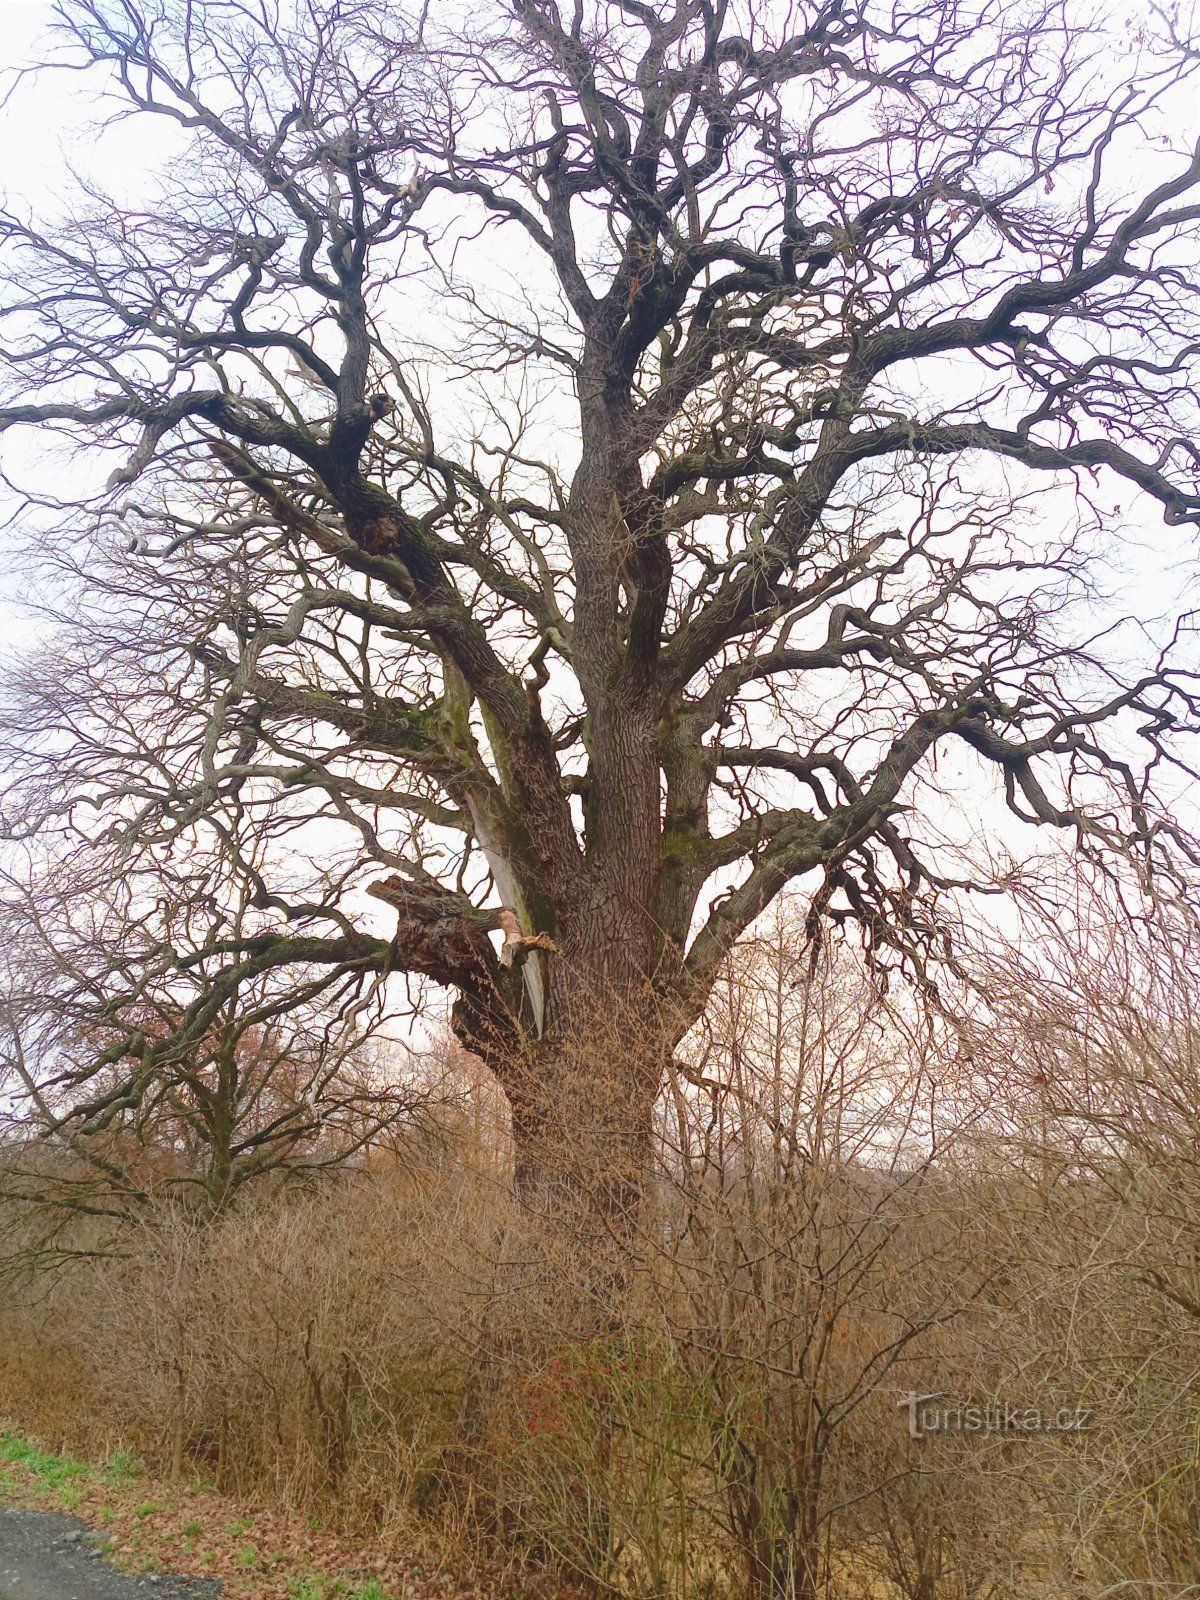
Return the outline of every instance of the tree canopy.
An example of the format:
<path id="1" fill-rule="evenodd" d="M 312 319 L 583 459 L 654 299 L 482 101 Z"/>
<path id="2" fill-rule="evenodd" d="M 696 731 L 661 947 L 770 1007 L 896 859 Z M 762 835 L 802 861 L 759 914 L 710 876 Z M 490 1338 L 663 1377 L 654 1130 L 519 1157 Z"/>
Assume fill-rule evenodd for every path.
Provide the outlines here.
<path id="1" fill-rule="evenodd" d="M 1185 764 L 1196 709 L 1189 623 L 1132 631 L 1085 609 L 1150 511 L 1189 539 L 1200 514 L 1196 397 L 1200 148 L 1183 147 L 1174 113 L 1197 56 L 1178 21 L 1097 21 L 1072 3 L 975 0 L 484 0 L 475 6 L 60 0 L 58 59 L 104 88 L 106 113 L 170 131 L 158 196 L 142 210 L 83 181 L 60 217 L 4 211 L 3 426 L 63 434 L 82 454 L 63 493 L 39 481 L 28 501 L 63 627 L 11 696 L 9 834 L 23 841 L 61 993 L 82 992 L 64 948 L 93 948 L 69 886 L 84 872 L 142 944 L 87 982 L 124 1072 L 88 1101 L 95 1061 L 76 1054 L 68 1074 L 84 1120 L 146 1080 L 149 1044 L 132 1019 L 144 972 L 212 971 L 170 1048 L 201 1037 L 214 991 L 280 973 L 309 1004 L 316 986 L 430 980 L 455 995 L 455 1030 L 493 1066 L 531 1141 L 587 1096 L 563 1052 L 601 1014 L 669 1016 L 661 1048 L 631 1047 L 606 1129 L 643 1130 L 662 1058 L 695 1019 L 731 946 L 790 883 L 810 894 L 810 927 L 856 925 L 874 957 L 932 983 L 962 893 L 1006 893 L 1018 873 L 1007 822 L 1052 830 L 1097 866 L 1125 862 L 1139 886 L 1186 887 L 1196 851 L 1154 784 Z M 164 929 L 155 885 L 168 870 L 188 933 Z M 975 840 L 949 825 L 955 793 L 980 822 Z"/>

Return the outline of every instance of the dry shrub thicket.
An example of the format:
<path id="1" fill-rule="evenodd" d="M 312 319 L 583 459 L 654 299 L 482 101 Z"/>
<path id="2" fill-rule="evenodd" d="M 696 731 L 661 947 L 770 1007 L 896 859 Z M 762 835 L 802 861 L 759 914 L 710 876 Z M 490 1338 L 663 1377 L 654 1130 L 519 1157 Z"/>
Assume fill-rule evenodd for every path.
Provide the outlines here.
<path id="1" fill-rule="evenodd" d="M 1193 983 L 1167 961 L 1151 978 L 1109 949 L 1087 970 L 1066 947 L 1042 946 L 1036 971 L 1009 953 L 994 965 L 978 1027 L 935 1025 L 841 957 L 811 965 L 803 938 L 782 917 L 728 969 L 704 1029 L 681 1058 L 658 1108 L 653 1183 L 622 1284 L 581 1334 L 579 1262 L 561 1241 L 533 1252 L 514 1202 L 500 1101 L 466 1056 L 449 1054 L 463 1094 L 439 1124 L 303 1189 L 282 1184 L 217 1214 L 172 1200 L 125 1224 L 116 1253 L 85 1254 L 104 1230 L 84 1216 L 73 1227 L 78 1261 L 9 1297 L 0 1344 L 0 1407 L 39 1435 L 92 1451 L 130 1443 L 161 1471 L 204 1475 L 243 1495 L 302 1503 L 418 1547 L 547 1563 L 599 1591 L 632 1596 L 897 1596 L 915 1600 L 1191 1592 L 1200 1577 L 1196 1550 L 1200 1198 Z M 1052 1423 L 1084 1407 L 1089 1426 L 910 1435 L 902 1397 L 912 1392 L 980 1406 L 1036 1408 Z"/>

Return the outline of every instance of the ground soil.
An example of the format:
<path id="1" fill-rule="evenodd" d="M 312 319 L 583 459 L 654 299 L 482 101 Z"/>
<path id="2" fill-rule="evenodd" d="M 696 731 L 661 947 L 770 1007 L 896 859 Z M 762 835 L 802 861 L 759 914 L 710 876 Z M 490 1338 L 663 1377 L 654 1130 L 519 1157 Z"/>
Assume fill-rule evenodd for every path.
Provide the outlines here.
<path id="1" fill-rule="evenodd" d="M 181 1578 L 157 1573 L 130 1574 L 113 1567 L 101 1549 L 102 1536 L 95 1535 L 79 1519 L 62 1514 L 3 1507 L 0 1511 L 0 1600 L 152 1600 L 216 1600 L 223 1586 L 215 1580 Z"/>

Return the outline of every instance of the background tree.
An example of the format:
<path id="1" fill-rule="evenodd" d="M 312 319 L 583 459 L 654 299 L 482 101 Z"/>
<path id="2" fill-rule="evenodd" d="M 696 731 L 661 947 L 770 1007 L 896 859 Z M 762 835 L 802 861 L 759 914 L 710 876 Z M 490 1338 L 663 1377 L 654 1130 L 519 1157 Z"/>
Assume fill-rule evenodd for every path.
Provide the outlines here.
<path id="1" fill-rule="evenodd" d="M 944 1332 L 969 1316 L 998 1265 L 981 1246 L 969 1182 L 947 1183 L 957 1144 L 981 1118 L 971 1083 L 954 1071 L 955 1030 L 930 1028 L 919 1010 L 881 995 L 846 952 L 814 965 L 801 922 L 781 914 L 742 946 L 717 981 L 697 1062 L 672 1082 L 671 1109 L 664 1118 L 665 1316 L 686 1367 L 709 1394 L 716 1438 L 696 1456 L 711 1463 L 725 1502 L 708 1512 L 740 1554 L 749 1593 L 809 1600 L 834 1581 L 845 1551 L 867 1549 L 869 1536 L 853 1519 L 865 1502 L 887 1515 L 887 1491 L 920 1476 L 896 1416 L 896 1394 L 912 1386 L 914 1357 L 934 1358 L 943 1382 L 958 1364 Z M 945 1589 L 971 1541 L 964 1535 L 944 1560 Z M 920 1555 L 938 1558 L 936 1534 Z"/>
<path id="2" fill-rule="evenodd" d="M 430 1056 L 418 1064 L 402 1042 L 388 1038 L 378 979 L 352 958 L 307 973 L 274 968 L 238 938 L 249 908 L 214 858 L 193 847 L 185 864 L 145 863 L 114 884 L 86 879 L 86 854 L 55 862 L 54 891 L 39 874 L 32 886 L 8 875 L 4 922 L 4 996 L 0 1019 L 8 1068 L 0 1166 L 6 1200 L 6 1234 L 17 1263 L 117 1249 L 123 1223 L 152 1218 L 166 1202 L 210 1219 L 244 1192 L 309 1181 L 396 1137 L 411 1138 L 438 1105 L 443 1113 L 462 1091 Z"/>
<path id="3" fill-rule="evenodd" d="M 810 927 L 857 925 L 874 961 L 934 983 L 960 892 L 1012 883 L 1006 816 L 1059 832 L 1090 862 L 1133 857 L 1142 880 L 1178 881 L 1195 854 L 1150 789 L 1195 709 L 1171 642 L 1112 627 L 1103 650 L 1074 612 L 1121 552 L 1119 499 L 1186 529 L 1200 517 L 1194 402 L 1200 152 L 1178 148 L 1170 106 L 1194 65 L 1181 41 L 1089 22 L 1059 3 L 827 0 L 771 8 L 709 0 L 489 3 L 408 13 L 382 4 L 183 6 L 168 0 L 61 0 L 62 61 L 94 71 L 113 111 L 171 130 L 172 156 L 154 204 L 141 211 L 86 186 L 53 224 L 7 212 L 6 426 L 57 429 L 85 451 L 69 492 L 32 520 L 53 560 L 77 576 L 75 613 L 14 724 L 35 847 L 166 858 L 240 817 L 258 839 L 247 915 L 222 945 L 258 975 L 395 971 L 451 990 L 457 1036 L 495 1071 L 512 1108 L 520 1194 L 620 1231 L 636 1208 L 663 1071 L 735 941 L 791 881 L 811 888 Z M 108 1051 L 128 1097 L 146 1092 L 136 1027 Z M 378 939 L 364 891 L 389 906 L 395 937 Z M 996 823 L 956 827 L 955 794 Z"/>

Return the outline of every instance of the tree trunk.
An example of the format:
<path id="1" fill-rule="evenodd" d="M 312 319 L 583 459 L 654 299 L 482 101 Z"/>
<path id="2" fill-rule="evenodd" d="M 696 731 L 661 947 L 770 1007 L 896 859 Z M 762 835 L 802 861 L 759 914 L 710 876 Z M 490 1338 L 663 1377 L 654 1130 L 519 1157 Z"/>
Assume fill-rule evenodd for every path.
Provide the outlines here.
<path id="1" fill-rule="evenodd" d="M 506 1262 L 576 1289 L 584 1299 L 570 1304 L 582 1317 L 577 1332 L 600 1331 L 618 1315 L 630 1271 L 651 1162 L 654 1108 L 677 1035 L 645 975 L 655 960 L 638 918 L 619 917 L 610 898 L 599 897 L 586 916 L 577 912 L 573 927 L 556 929 L 555 942 L 543 965 L 544 1024 L 537 1037 L 529 1030 L 499 1038 L 486 1009 L 459 1004 L 454 1017 L 461 1041 L 482 1055 L 504 1091 L 512 1115 L 514 1227 L 525 1236 L 525 1246 L 505 1253 Z"/>
<path id="2" fill-rule="evenodd" d="M 794 1440 L 746 1439 L 740 1453 L 739 1469 L 726 1481 L 733 1522 L 739 1534 L 748 1568 L 748 1594 L 751 1600 L 816 1600 L 819 1588 L 820 1556 L 820 1497 L 824 1461 L 807 1430 Z"/>
<path id="3" fill-rule="evenodd" d="M 187 1399 L 185 1374 L 182 1362 L 177 1360 L 174 1364 L 174 1396 L 171 1441 L 170 1482 L 177 1483 L 182 1479 L 186 1437 L 186 1421 Z"/>
<path id="4" fill-rule="evenodd" d="M 651 1156 L 652 1113 L 658 1070 L 640 1061 L 580 1060 L 573 1053 L 545 1053 L 539 1063 L 539 1081 L 531 1098 L 513 1107 L 514 1194 L 523 1211 L 581 1242 L 610 1239 L 630 1246 L 638 1223 Z"/>
<path id="5" fill-rule="evenodd" d="M 602 1588 L 610 1575 L 612 1551 L 605 1483 L 615 1425 L 614 1386 L 620 1384 L 629 1319 L 629 1293 L 639 1255 L 637 1235 L 652 1156 L 653 1109 L 662 1063 L 635 1047 L 637 1028 L 625 1027 L 627 1045 L 618 1049 L 613 1028 L 606 1025 L 540 1043 L 503 1074 L 512 1110 L 514 1173 L 512 1209 L 496 1245 L 496 1291 L 485 1319 L 480 1363 L 464 1398 L 458 1444 L 447 1463 L 457 1481 L 469 1482 L 478 1509 L 481 1483 L 494 1482 L 490 1512 L 498 1531 L 565 1561 L 572 1571 Z M 497 1427 L 505 1448 L 495 1449 Z"/>

